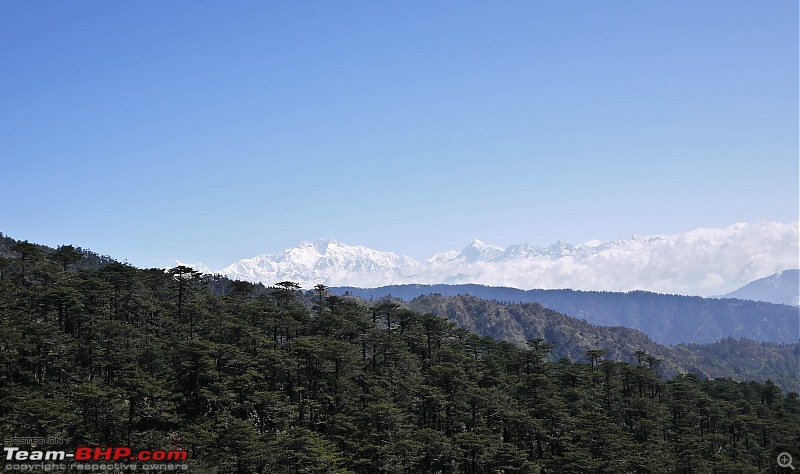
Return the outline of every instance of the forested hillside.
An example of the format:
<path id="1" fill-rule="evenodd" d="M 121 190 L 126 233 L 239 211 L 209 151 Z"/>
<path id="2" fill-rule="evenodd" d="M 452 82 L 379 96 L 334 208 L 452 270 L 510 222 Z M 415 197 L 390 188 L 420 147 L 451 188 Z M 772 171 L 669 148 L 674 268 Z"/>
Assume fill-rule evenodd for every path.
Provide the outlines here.
<path id="1" fill-rule="evenodd" d="M 483 299 L 507 302 L 534 302 L 574 318 L 583 319 L 594 325 L 627 327 L 640 330 L 660 344 L 702 343 L 715 342 L 723 338 L 746 338 L 761 342 L 797 343 L 800 339 L 800 308 L 786 305 L 735 299 L 704 298 L 696 296 L 670 295 L 641 291 L 621 292 L 578 291 L 566 289 L 552 290 L 526 290 L 470 284 L 466 285 L 397 285 L 371 289 L 344 287 L 331 289 L 336 294 L 348 293 L 368 299 L 390 296 L 409 301 L 421 295 L 438 294 L 446 296 L 469 295 Z"/>
<path id="2" fill-rule="evenodd" d="M 580 361 L 588 350 L 599 349 L 605 351 L 605 357 L 614 361 L 637 362 L 637 351 L 643 351 L 659 359 L 658 367 L 662 376 L 670 377 L 682 373 L 692 373 L 704 378 L 728 377 L 739 380 L 773 381 L 785 390 L 800 392 L 800 344 L 758 343 L 752 340 L 727 338 L 715 343 L 682 345 L 671 347 L 656 343 L 640 331 L 619 326 L 596 326 L 546 308 L 537 303 L 504 303 L 484 300 L 471 296 L 445 296 L 435 294 L 417 297 L 408 304 L 411 308 L 421 312 L 430 312 L 444 317 L 477 334 L 524 344 L 529 339 L 538 338 L 554 343 L 551 353 L 551 361 L 563 357 Z"/>
<path id="3" fill-rule="evenodd" d="M 785 394 L 774 383 L 736 382 L 727 379 L 707 380 L 691 375 L 662 380 L 653 368 L 659 362 L 642 348 L 635 363 L 610 362 L 601 348 L 586 350 L 579 364 L 564 358 L 550 362 L 551 341 L 532 339 L 523 347 L 475 335 L 436 315 L 416 312 L 390 302 L 369 306 L 352 299 L 330 295 L 322 286 L 302 296 L 290 281 L 270 289 L 203 276 L 185 267 L 141 270 L 114 261 L 93 269 L 82 265 L 83 252 L 46 252 L 17 242 L 3 258 L 0 285 L 0 432 L 20 436 L 64 436 L 73 447 L 79 444 L 157 449 L 187 448 L 193 473 L 489 473 L 544 473 L 781 472 L 775 459 L 781 451 L 795 452 L 800 442 L 800 401 L 797 394 Z"/>
<path id="4" fill-rule="evenodd" d="M 72 245 L 64 245 L 54 249 L 46 246 L 25 241 L 19 241 L 0 233 L 0 272 L 4 269 L 12 259 L 18 258 L 24 261 L 28 255 L 34 255 L 38 257 L 45 256 L 51 261 L 60 265 L 64 268 L 68 266 L 73 269 L 99 268 L 114 261 L 111 257 L 103 255 Z"/>

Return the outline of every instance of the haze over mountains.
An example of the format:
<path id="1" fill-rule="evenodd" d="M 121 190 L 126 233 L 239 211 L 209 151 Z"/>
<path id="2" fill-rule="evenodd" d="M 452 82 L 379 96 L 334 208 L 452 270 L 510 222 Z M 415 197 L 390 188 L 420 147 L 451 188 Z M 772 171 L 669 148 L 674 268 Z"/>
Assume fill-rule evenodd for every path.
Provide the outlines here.
<path id="1" fill-rule="evenodd" d="M 230 278 L 263 283 L 268 285 L 287 280 L 298 282 L 306 289 L 320 283 L 330 286 L 374 287 L 397 284 L 457 284 L 472 283 L 528 289 L 538 288 L 545 289 L 568 288 L 585 290 L 616 291 L 646 290 L 658 292 L 709 296 L 728 293 L 754 280 L 797 266 L 800 252 L 798 223 L 761 222 L 753 224 L 739 223 L 726 228 L 704 228 L 681 234 L 650 236 L 638 236 L 606 242 L 592 241 L 576 245 L 561 241 L 545 246 L 516 244 L 503 248 L 475 240 L 460 251 L 441 252 L 424 262 L 390 252 L 343 244 L 334 240 L 322 240 L 301 244 L 274 254 L 266 254 L 238 261 L 217 272 Z M 194 264 L 195 269 L 209 273 L 203 264 Z"/>
<path id="2" fill-rule="evenodd" d="M 765 301 L 796 306 L 800 305 L 800 296 L 798 292 L 800 288 L 800 270 L 796 269 L 790 269 L 754 281 L 734 291 L 723 296 L 729 298 L 747 299 L 758 301 Z"/>
<path id="3" fill-rule="evenodd" d="M 800 338 L 800 308 L 783 304 L 735 299 L 702 298 L 697 296 L 671 295 L 640 291 L 626 292 L 606 292 L 559 289 L 544 290 L 540 289 L 525 290 L 469 284 L 457 285 L 414 285 L 389 286 L 376 288 L 334 287 L 329 290 L 336 295 L 347 294 L 369 300 L 377 300 L 387 297 L 410 301 L 425 295 L 452 297 L 468 295 L 484 300 L 517 304 L 538 303 L 545 307 L 598 326 L 618 326 L 640 330 L 658 343 L 671 345 L 685 343 L 710 343 L 725 338 L 746 338 L 761 342 L 797 343 Z"/>

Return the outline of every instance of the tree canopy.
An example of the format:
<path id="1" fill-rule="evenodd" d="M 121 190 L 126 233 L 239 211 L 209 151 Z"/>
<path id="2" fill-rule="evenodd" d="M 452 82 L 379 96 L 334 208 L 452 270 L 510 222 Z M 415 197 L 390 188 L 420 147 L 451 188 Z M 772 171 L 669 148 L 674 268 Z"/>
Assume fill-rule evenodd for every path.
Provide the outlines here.
<path id="1" fill-rule="evenodd" d="M 71 249 L 52 256 L 23 246 L 4 260 L 0 294 L 0 431 L 18 436 L 64 436 L 71 444 L 122 445 L 151 449 L 187 448 L 192 473 L 545 473 L 778 472 L 776 454 L 800 447 L 800 402 L 796 393 L 785 394 L 775 383 L 737 382 L 727 379 L 708 380 L 689 374 L 662 381 L 644 349 L 630 356 L 636 362 L 613 362 L 597 346 L 574 360 L 548 357 L 560 341 L 533 337 L 524 347 L 472 333 L 443 318 L 384 301 L 372 305 L 316 287 L 305 294 L 289 281 L 271 289 L 202 276 L 183 268 L 142 270 L 116 262 L 90 268 L 80 265 Z"/>

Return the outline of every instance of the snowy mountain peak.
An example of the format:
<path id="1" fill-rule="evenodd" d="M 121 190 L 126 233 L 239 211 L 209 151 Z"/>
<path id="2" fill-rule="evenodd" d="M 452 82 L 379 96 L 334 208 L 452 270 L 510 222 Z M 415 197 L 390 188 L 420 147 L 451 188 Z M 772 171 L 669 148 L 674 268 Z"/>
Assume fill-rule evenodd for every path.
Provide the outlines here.
<path id="1" fill-rule="evenodd" d="M 466 246 L 456 258 L 457 259 L 462 259 L 470 264 L 478 261 L 489 261 L 503 253 L 503 249 L 495 246 L 486 244 L 478 239 L 474 239 L 470 244 Z"/>
<path id="2" fill-rule="evenodd" d="M 522 258 L 527 258 L 536 255 L 538 251 L 537 248 L 525 243 L 522 244 L 513 244 L 506 248 L 500 256 L 496 257 L 498 261 L 499 260 L 506 260 Z"/>
<path id="3" fill-rule="evenodd" d="M 331 239 L 324 239 L 311 242 L 304 242 L 275 254 L 265 254 L 253 258 L 241 260 L 225 268 L 220 272 L 231 278 L 268 284 L 286 280 L 298 282 L 305 288 L 309 288 L 318 283 L 329 285 L 337 285 L 353 284 L 354 280 L 365 279 L 390 274 L 399 268 L 411 268 L 421 265 L 409 257 L 397 255 L 391 252 L 382 252 L 362 246 L 350 246 Z"/>
<path id="4" fill-rule="evenodd" d="M 195 263 L 186 263 L 176 260 L 174 266 L 185 266 L 191 268 L 196 271 L 202 273 L 207 274 L 212 272 L 206 265 L 201 262 Z"/>
<path id="5" fill-rule="evenodd" d="M 366 249 L 366 247 L 360 246 L 350 246 L 330 238 L 325 239 L 318 239 L 309 244 L 312 247 L 321 254 L 325 254 L 329 252 L 356 251 Z"/>
<path id="6" fill-rule="evenodd" d="M 459 255 L 459 251 L 451 250 L 452 251 L 440 252 L 433 254 L 435 255 L 426 261 L 432 263 L 438 263 L 445 262 L 451 260 L 455 258 Z"/>
<path id="7" fill-rule="evenodd" d="M 593 239 L 576 246 L 579 248 L 593 248 L 601 246 L 604 243 L 599 240 L 595 239 Z"/>
<path id="8" fill-rule="evenodd" d="M 559 258 L 563 256 L 571 255 L 576 251 L 576 247 L 570 243 L 559 240 L 558 241 L 549 246 L 548 249 L 549 253 L 552 258 Z"/>
<path id="9" fill-rule="evenodd" d="M 476 239 L 461 250 L 438 253 L 422 264 L 409 257 L 359 246 L 351 246 L 329 239 L 300 244 L 275 254 L 267 254 L 238 261 L 219 272 L 226 276 L 270 285 L 283 280 L 294 281 L 309 289 L 319 282 L 328 286 L 374 287 L 393 284 L 473 283 L 521 288 L 569 288 L 587 290 L 626 291 L 639 289 L 659 292 L 702 295 L 725 294 L 751 281 L 796 266 L 800 247 L 800 223 L 767 223 L 740 224 L 720 229 L 706 228 L 680 234 L 646 237 L 634 235 L 630 238 L 606 242 L 590 241 L 579 245 L 558 241 L 546 246 L 515 244 L 503 249 Z"/>

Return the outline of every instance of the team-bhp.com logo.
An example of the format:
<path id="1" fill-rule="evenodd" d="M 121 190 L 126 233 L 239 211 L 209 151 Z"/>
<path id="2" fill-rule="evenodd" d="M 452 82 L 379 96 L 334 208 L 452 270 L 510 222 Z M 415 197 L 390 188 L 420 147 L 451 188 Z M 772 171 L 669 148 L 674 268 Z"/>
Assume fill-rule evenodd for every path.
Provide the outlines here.
<path id="1" fill-rule="evenodd" d="M 40 470 L 51 471 L 53 467 L 59 466 L 65 469 L 67 464 L 77 470 L 160 470 L 185 470 L 189 467 L 185 464 L 174 464 L 188 460 L 187 450 L 142 450 L 134 451 L 128 446 L 96 447 L 79 446 L 72 453 L 64 450 L 31 450 L 13 446 L 4 446 L 5 471 L 21 471 Z"/>
<path id="2" fill-rule="evenodd" d="M 187 450 L 156 450 L 152 451 L 142 450 L 134 452 L 129 447 L 123 446 L 116 447 L 77 447 L 74 453 L 68 453 L 64 451 L 26 451 L 16 447 L 4 447 L 6 461 L 62 460 L 75 461 L 183 461 L 187 461 Z"/>

